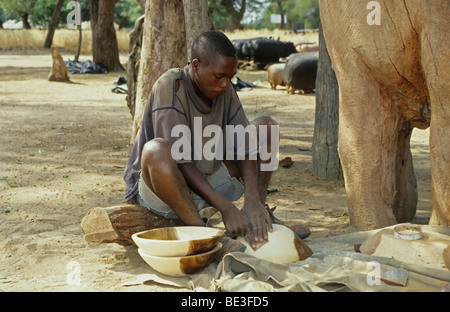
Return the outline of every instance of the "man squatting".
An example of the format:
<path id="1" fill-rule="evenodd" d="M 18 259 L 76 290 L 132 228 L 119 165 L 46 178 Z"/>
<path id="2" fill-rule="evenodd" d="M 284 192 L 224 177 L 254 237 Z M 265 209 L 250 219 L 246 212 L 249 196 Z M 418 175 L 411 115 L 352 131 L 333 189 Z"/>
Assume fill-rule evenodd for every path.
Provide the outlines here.
<path id="1" fill-rule="evenodd" d="M 273 216 L 265 206 L 267 191 L 272 171 L 260 171 L 261 158 L 249 157 L 251 151 L 247 150 L 247 155 L 241 159 L 194 159 L 174 159 L 170 149 L 178 138 L 172 136 L 172 129 L 178 125 L 186 125 L 194 134 L 194 118 L 201 117 L 203 130 L 207 125 L 219 125 L 225 134 L 226 125 L 246 127 L 250 124 L 255 126 L 266 125 L 270 132 L 271 126 L 277 124 L 271 117 L 260 117 L 249 123 L 240 101 L 231 83 L 231 79 L 237 72 L 238 59 L 236 51 L 231 41 L 220 31 L 206 31 L 193 42 L 191 63 L 183 68 L 171 69 L 164 73 L 154 85 L 147 101 L 142 123 L 125 170 L 124 179 L 127 185 L 125 201 L 147 207 L 151 212 L 166 220 L 179 220 L 183 225 L 198 226 L 207 226 L 199 211 L 208 206 L 213 206 L 221 213 L 223 222 L 230 237 L 244 236 L 254 249 L 256 244 L 268 240 L 268 232 L 272 231 Z M 244 194 L 244 203 L 241 211 L 232 202 L 239 199 Z M 204 145 L 208 138 L 203 138 Z M 267 138 L 272 138 L 269 132 Z"/>

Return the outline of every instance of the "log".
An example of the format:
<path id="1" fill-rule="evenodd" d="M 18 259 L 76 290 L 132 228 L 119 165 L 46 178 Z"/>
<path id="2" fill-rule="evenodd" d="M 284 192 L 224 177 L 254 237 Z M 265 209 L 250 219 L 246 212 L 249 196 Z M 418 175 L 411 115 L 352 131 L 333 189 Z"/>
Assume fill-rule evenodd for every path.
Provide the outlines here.
<path id="1" fill-rule="evenodd" d="M 166 219 L 151 212 L 145 207 L 138 205 L 121 205 L 109 207 L 97 207 L 90 209 L 84 218 L 82 219 L 81 226 L 86 241 L 92 243 L 116 243 L 122 245 L 127 245 L 134 244 L 131 237 L 135 233 L 156 228 L 175 226 L 179 226 L 183 225 L 182 220 Z"/>
<path id="2" fill-rule="evenodd" d="M 68 71 L 63 59 L 57 47 L 53 45 L 51 49 L 52 53 L 52 58 L 53 60 L 51 73 L 49 75 L 48 80 L 50 81 L 65 82 L 70 82 L 69 76 L 68 75 Z"/>

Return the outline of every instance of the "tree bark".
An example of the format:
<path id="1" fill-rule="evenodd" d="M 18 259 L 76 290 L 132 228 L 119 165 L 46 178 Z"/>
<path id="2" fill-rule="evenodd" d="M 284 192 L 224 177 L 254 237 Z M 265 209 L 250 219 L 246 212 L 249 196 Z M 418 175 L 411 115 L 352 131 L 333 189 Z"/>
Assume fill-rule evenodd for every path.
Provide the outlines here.
<path id="1" fill-rule="evenodd" d="M 58 0 L 58 1 L 55 7 L 50 21 L 47 36 L 44 45 L 45 48 L 50 48 L 52 44 L 54 33 L 57 25 L 61 10 L 65 0 Z"/>
<path id="2" fill-rule="evenodd" d="M 241 0 L 240 4 L 240 8 L 237 12 L 234 6 L 234 1 L 230 0 L 222 0 L 222 2 L 221 2 L 231 19 L 230 20 L 228 27 L 231 31 L 242 28 L 241 27 L 241 22 L 245 12 L 246 8 L 246 0 Z"/>
<path id="3" fill-rule="evenodd" d="M 28 20 L 29 14 L 30 13 L 24 12 L 18 12 L 18 13 L 21 18 L 23 24 L 23 28 L 26 29 L 31 29 L 31 25 L 30 25 Z"/>
<path id="4" fill-rule="evenodd" d="M 207 0 L 183 0 L 185 21 L 186 36 L 187 50 L 187 60 L 190 61 L 191 59 L 191 49 L 193 41 L 202 33 L 206 31 L 211 29 L 211 25 L 208 12 L 208 7 Z"/>
<path id="5" fill-rule="evenodd" d="M 146 102 L 154 83 L 161 74 L 172 67 L 184 67 L 190 59 L 190 48 L 195 38 L 201 33 L 212 28 L 208 12 L 206 0 L 179 0 L 173 1 L 169 4 L 161 0 L 138 0 L 139 5 L 145 5 L 144 27 L 140 22 L 135 24 L 135 28 L 130 36 L 130 40 L 132 49 L 127 66 L 128 83 L 129 91 L 127 102 L 133 121 L 131 141 L 133 141 L 140 127 Z M 160 18 L 164 11 L 164 19 Z"/>
<path id="6" fill-rule="evenodd" d="M 111 71 L 116 71 L 124 69 L 120 63 L 117 39 L 114 27 L 114 7 L 116 1 L 106 0 L 91 0 L 89 3 L 91 22 L 92 34 L 92 45 L 93 61 L 100 63 L 105 66 Z"/>
<path id="7" fill-rule="evenodd" d="M 320 26 L 319 39 L 320 50 L 319 55 L 318 71 L 316 82 L 316 104 L 315 125 L 313 141 L 313 172 L 319 177 L 331 180 L 339 180 L 343 179 L 343 174 L 338 152 L 339 105 L 339 90 L 337 80 L 331 62 L 323 35 L 322 29 Z"/>
<path id="8" fill-rule="evenodd" d="M 82 38 L 82 27 L 83 26 L 79 25 L 77 27 L 79 33 L 78 42 L 77 50 L 75 55 L 74 60 L 77 61 L 79 60 L 80 52 L 81 52 Z"/>
<path id="9" fill-rule="evenodd" d="M 145 6 L 146 0 L 136 0 L 139 5 L 145 13 Z"/>
<path id="10" fill-rule="evenodd" d="M 146 102 L 154 83 L 164 72 L 171 68 L 178 67 L 184 67 L 187 63 L 187 52 L 183 0 L 174 0 L 170 1 L 160 0 L 147 0 L 146 4 L 144 29 L 137 88 L 133 123 L 132 128 L 131 140 L 134 141 L 141 124 Z"/>
<path id="11" fill-rule="evenodd" d="M 126 98 L 128 107 L 130 110 L 130 114 L 134 120 L 135 111 L 136 95 L 139 69 L 140 63 L 140 59 L 143 37 L 143 28 L 145 19 L 145 15 L 143 15 L 135 22 L 133 30 L 130 33 L 130 45 L 131 49 L 127 63 L 127 83 L 128 93 Z"/>
<path id="12" fill-rule="evenodd" d="M 284 30 L 285 28 L 285 10 L 283 9 L 283 5 L 282 0 L 277 0 L 278 10 L 279 8 L 279 13 L 281 17 L 280 29 Z"/>

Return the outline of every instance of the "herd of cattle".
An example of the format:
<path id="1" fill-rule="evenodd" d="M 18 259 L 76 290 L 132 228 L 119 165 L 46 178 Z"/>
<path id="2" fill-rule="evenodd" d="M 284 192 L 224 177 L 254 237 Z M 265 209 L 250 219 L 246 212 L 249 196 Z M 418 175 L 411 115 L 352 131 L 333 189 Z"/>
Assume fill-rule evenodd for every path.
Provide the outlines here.
<path id="1" fill-rule="evenodd" d="M 301 90 L 306 93 L 312 92 L 315 88 L 316 77 L 318 61 L 318 45 L 312 45 L 308 43 L 303 43 L 295 44 L 291 42 L 285 42 L 277 40 L 259 37 L 261 38 L 243 39 L 238 39 L 232 41 L 237 51 L 239 60 L 243 62 L 251 62 L 256 65 L 260 70 L 267 67 L 268 79 L 272 89 L 276 89 L 278 85 L 287 87 L 288 93 L 295 93 L 296 90 Z"/>

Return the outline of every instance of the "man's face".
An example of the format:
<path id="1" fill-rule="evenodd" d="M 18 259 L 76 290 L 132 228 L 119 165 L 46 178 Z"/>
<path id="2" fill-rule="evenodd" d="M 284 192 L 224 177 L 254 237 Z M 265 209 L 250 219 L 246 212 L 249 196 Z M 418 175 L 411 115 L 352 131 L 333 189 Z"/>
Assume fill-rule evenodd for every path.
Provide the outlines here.
<path id="1" fill-rule="evenodd" d="M 209 62 L 202 62 L 196 59 L 192 63 L 192 67 L 194 75 L 193 79 L 196 84 L 201 95 L 199 96 L 212 100 L 221 94 L 225 92 L 237 70 L 237 66 L 238 62 L 236 57 L 229 57 L 219 56 Z"/>

